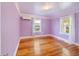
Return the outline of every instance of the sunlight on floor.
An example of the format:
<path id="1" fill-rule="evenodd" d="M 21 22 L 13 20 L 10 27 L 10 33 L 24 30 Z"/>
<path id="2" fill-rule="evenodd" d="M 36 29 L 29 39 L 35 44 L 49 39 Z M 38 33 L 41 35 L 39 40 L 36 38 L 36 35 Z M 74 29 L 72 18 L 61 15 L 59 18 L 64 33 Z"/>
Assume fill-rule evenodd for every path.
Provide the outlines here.
<path id="1" fill-rule="evenodd" d="M 64 56 L 70 56 L 69 50 L 65 48 L 62 49 L 63 51 Z"/>
<path id="2" fill-rule="evenodd" d="M 34 49 L 35 55 L 39 55 L 41 53 L 40 48 L 40 43 L 38 39 L 35 39 L 34 42 Z"/>

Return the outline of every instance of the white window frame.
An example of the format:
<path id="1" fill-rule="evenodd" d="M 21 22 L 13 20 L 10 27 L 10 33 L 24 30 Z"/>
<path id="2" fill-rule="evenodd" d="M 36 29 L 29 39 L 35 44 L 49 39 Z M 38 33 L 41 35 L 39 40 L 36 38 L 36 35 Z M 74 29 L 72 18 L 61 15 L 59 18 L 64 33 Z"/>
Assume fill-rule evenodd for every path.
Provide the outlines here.
<path id="1" fill-rule="evenodd" d="M 33 24 L 32 31 L 34 33 L 41 32 L 41 19 L 39 18 L 35 18 L 37 19 L 33 19 L 33 23 L 31 24 Z M 34 21 L 38 19 L 39 21 L 40 19 L 40 30 L 39 31 L 35 31 L 34 28 Z"/>
<path id="2" fill-rule="evenodd" d="M 64 16 L 66 17 L 61 17 L 60 20 L 60 33 L 63 34 L 70 35 L 71 32 L 71 30 L 69 30 L 70 33 L 68 33 L 62 32 L 62 23 L 64 19 L 64 18 L 69 17 L 71 22 L 72 22 L 72 16 Z M 72 30 L 72 25 L 70 25 L 70 26 Z"/>
<path id="3" fill-rule="evenodd" d="M 76 42 L 75 41 L 75 16 L 73 15 L 69 16 L 64 16 L 66 17 L 70 17 L 71 22 L 72 22 L 71 26 L 71 30 L 69 34 L 65 33 L 62 32 L 61 29 L 61 25 L 63 18 L 61 16 L 60 21 L 60 34 L 64 34 L 68 35 L 69 36 L 68 41 L 70 41 L 72 43 Z"/>

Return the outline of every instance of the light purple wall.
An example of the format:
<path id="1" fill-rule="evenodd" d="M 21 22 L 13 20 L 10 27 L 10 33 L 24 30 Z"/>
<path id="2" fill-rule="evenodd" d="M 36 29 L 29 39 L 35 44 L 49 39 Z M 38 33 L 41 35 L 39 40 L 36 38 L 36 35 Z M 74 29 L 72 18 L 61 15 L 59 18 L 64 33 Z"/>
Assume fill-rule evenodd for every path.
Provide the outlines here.
<path id="1" fill-rule="evenodd" d="M 75 42 L 79 43 L 79 12 L 77 13 L 75 13 L 75 30 L 76 34 L 75 32 L 76 36 L 75 34 L 76 38 Z"/>
<path id="2" fill-rule="evenodd" d="M 50 34 L 51 32 L 51 23 L 50 25 L 51 21 L 50 19 L 46 19 L 42 17 L 41 20 L 42 23 L 41 24 L 42 29 L 41 32 L 36 33 L 32 33 L 32 25 L 33 27 L 32 21 L 25 20 L 21 20 L 20 23 L 20 36 L 26 36 L 37 35 Z"/>
<path id="3" fill-rule="evenodd" d="M 0 56 L 1 54 L 1 2 L 0 4 Z"/>
<path id="4" fill-rule="evenodd" d="M 15 51 L 16 47 L 18 43 L 19 37 L 19 15 L 15 6 L 14 3 L 10 3 L 6 2 L 8 3 L 1 3 L 1 13 L 2 11 L 1 16 L 2 17 L 1 20 L 2 20 L 1 23 L 1 38 L 2 36 L 1 41 L 1 51 L 2 55 L 13 55 Z"/>
<path id="5" fill-rule="evenodd" d="M 31 36 L 32 34 L 32 21 L 25 20 L 21 19 L 20 22 L 20 36 Z"/>
<path id="6" fill-rule="evenodd" d="M 51 34 L 51 19 L 47 18 L 48 19 L 42 19 L 42 25 L 41 23 L 42 27 L 42 31 L 41 34 Z"/>

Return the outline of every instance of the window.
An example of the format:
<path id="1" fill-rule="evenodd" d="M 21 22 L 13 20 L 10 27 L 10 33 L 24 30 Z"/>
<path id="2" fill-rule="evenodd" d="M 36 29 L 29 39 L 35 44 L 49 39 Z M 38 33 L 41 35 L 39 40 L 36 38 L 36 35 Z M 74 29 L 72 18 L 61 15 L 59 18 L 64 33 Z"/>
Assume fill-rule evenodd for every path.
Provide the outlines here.
<path id="1" fill-rule="evenodd" d="M 41 21 L 38 17 L 38 19 L 34 19 L 33 22 L 33 32 L 41 32 Z"/>
<path id="2" fill-rule="evenodd" d="M 61 33 L 68 34 L 72 33 L 71 32 L 72 22 L 72 18 L 69 16 L 64 16 L 66 17 L 62 17 L 60 23 L 60 29 Z"/>

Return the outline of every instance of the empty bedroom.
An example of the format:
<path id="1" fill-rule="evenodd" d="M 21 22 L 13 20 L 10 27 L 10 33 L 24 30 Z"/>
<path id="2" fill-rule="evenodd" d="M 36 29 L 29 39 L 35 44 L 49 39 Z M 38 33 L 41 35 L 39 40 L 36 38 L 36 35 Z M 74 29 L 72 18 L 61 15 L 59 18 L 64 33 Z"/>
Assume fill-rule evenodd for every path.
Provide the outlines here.
<path id="1" fill-rule="evenodd" d="M 0 43 L 1 41 L 0 51 L 0 55 L 3 56 L 79 56 L 79 2 L 0 2 L 1 13 L 0 17 L 1 15 L 1 38 Z"/>

